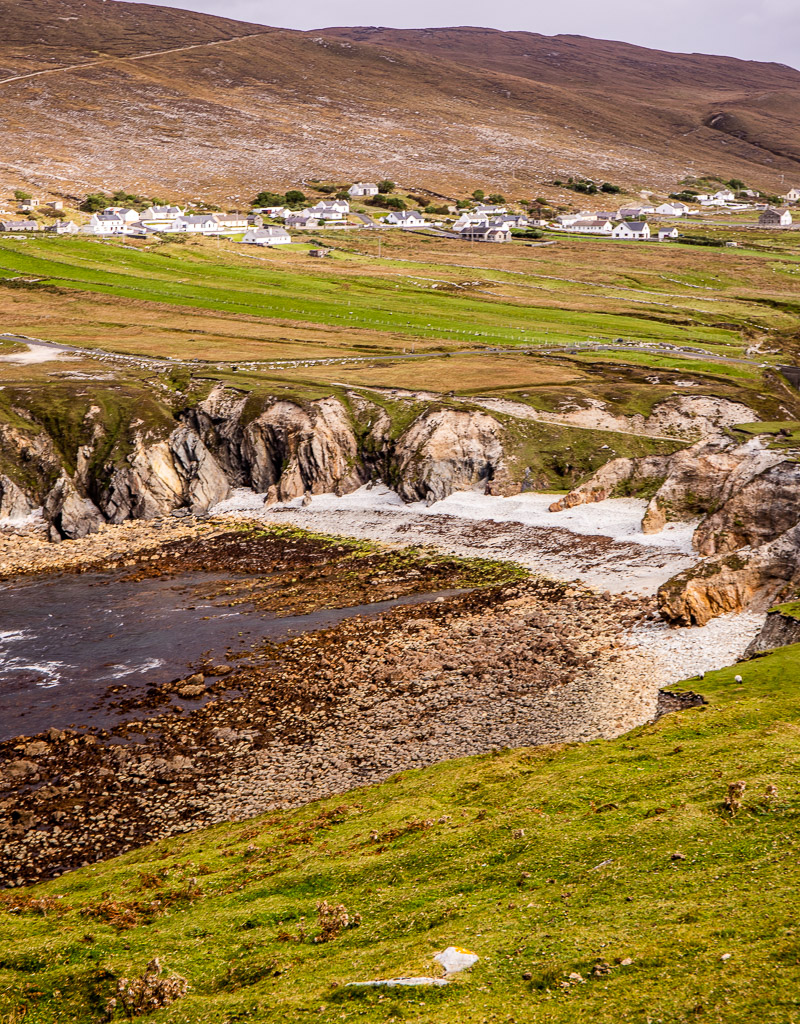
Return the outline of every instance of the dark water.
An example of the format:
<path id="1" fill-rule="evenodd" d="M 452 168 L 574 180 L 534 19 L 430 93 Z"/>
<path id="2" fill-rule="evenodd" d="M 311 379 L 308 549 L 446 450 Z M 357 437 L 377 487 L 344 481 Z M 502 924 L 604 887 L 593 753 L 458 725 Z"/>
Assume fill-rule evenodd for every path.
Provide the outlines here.
<path id="1" fill-rule="evenodd" d="M 199 594 L 217 581 L 230 579 L 230 575 L 190 573 L 168 579 L 125 580 L 112 572 L 0 583 L 0 740 L 55 727 L 106 725 L 122 720 L 111 708 L 94 707 L 110 686 L 123 686 L 126 699 L 152 685 L 185 675 L 190 664 L 206 654 L 218 663 L 263 638 L 279 640 L 298 633 L 328 627 L 356 614 L 371 615 L 400 604 L 430 600 L 437 595 L 419 595 L 352 608 L 319 611 L 303 616 L 280 617 L 256 611 L 252 606 L 218 607 Z"/>

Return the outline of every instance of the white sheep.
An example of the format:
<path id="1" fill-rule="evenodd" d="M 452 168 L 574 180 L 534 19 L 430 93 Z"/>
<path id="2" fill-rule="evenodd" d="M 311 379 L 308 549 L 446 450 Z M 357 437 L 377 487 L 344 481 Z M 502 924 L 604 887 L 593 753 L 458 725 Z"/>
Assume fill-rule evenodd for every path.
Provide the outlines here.
<path id="1" fill-rule="evenodd" d="M 737 674 L 734 678 L 734 681 L 738 684 L 743 682 L 743 680 L 742 676 Z"/>

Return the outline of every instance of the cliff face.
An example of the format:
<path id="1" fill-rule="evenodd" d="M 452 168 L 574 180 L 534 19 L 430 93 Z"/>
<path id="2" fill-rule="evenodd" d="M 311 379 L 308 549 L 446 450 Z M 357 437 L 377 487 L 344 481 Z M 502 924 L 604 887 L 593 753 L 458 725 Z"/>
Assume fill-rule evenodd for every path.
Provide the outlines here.
<path id="1" fill-rule="evenodd" d="M 739 446 L 728 438 L 717 437 L 665 457 L 611 460 L 586 482 L 550 508 L 554 511 L 621 493 L 653 493 L 642 520 L 643 533 L 656 533 L 671 521 L 699 521 L 693 535 L 693 547 L 707 559 L 670 580 L 659 591 L 659 607 L 664 618 L 683 624 L 703 624 L 716 615 L 749 607 L 765 607 L 800 580 L 800 465 L 780 452 L 766 449 L 757 438 Z"/>
<path id="2" fill-rule="evenodd" d="M 46 434 L 16 433 L 14 451 L 19 460 L 46 457 L 51 483 L 26 487 L 0 475 L 0 516 L 23 516 L 41 504 L 52 540 L 86 536 L 105 522 L 152 518 L 182 508 L 201 513 L 226 498 L 233 486 L 247 486 L 267 495 L 266 502 L 285 501 L 308 493 L 349 492 L 379 475 L 393 482 L 406 500 L 439 500 L 454 490 L 504 478 L 501 424 L 485 413 L 444 409 L 423 411 L 399 436 L 392 437 L 391 420 L 382 408 L 357 399 L 352 410 L 333 396 L 306 403 L 270 398 L 255 400 L 217 387 L 203 402 L 176 415 L 179 422 L 165 438 L 139 427 L 123 439 L 130 451 L 108 450 L 108 433 L 92 408 L 84 443 L 73 452 L 60 453 Z"/>

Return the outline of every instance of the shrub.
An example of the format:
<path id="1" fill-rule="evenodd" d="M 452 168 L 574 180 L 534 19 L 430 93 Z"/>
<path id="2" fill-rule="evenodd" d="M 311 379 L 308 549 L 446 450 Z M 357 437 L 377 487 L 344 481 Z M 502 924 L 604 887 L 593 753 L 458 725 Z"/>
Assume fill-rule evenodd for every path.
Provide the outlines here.
<path id="1" fill-rule="evenodd" d="M 485 192 L 481 189 L 475 189 L 472 194 L 472 198 L 479 202 L 483 201 L 485 197 Z"/>
<path id="2" fill-rule="evenodd" d="M 290 189 L 285 194 L 285 201 L 288 206 L 300 206 L 306 203 L 306 196 L 302 191 L 295 189 Z"/>
<path id="3" fill-rule="evenodd" d="M 396 186 L 394 182 L 388 179 L 384 179 L 377 183 L 378 190 L 380 194 L 385 195 L 394 191 Z"/>
<path id="4" fill-rule="evenodd" d="M 170 1005 L 174 1001 L 186 995 L 189 987 L 187 980 L 178 974 L 162 978 L 162 969 L 158 958 L 153 958 L 147 965 L 142 976 L 131 981 L 124 977 L 119 980 L 115 996 L 110 999 L 107 1005 L 107 1012 L 110 1018 L 119 1006 L 128 1017 L 151 1013 Z"/>
<path id="5" fill-rule="evenodd" d="M 32 199 L 32 194 L 20 189 L 16 189 L 13 194 L 16 201 L 20 202 Z"/>
<path id="6" fill-rule="evenodd" d="M 600 187 L 600 191 L 611 194 L 618 194 L 622 189 L 618 186 L 608 182 L 604 182 Z"/>
<path id="7" fill-rule="evenodd" d="M 111 199 L 102 193 L 89 193 L 80 205 L 80 209 L 85 212 L 92 213 L 103 211 L 111 204 Z"/>

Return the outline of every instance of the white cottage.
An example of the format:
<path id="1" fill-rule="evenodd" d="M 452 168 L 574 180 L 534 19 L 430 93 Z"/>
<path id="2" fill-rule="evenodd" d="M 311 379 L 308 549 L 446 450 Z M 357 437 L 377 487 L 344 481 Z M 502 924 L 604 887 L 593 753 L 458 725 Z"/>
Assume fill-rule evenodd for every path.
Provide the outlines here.
<path id="1" fill-rule="evenodd" d="M 361 182 L 357 182 L 350 186 L 348 193 L 352 198 L 369 197 L 377 195 L 379 191 L 377 184 Z"/>
<path id="2" fill-rule="evenodd" d="M 613 228 L 612 233 L 613 238 L 642 240 L 649 239 L 651 235 L 650 226 L 646 221 L 622 221 Z"/>
<path id="3" fill-rule="evenodd" d="M 689 211 L 689 207 L 685 204 L 676 200 L 663 203 L 655 208 L 655 213 L 664 216 L 671 216 L 678 217 L 686 215 Z"/>
<path id="4" fill-rule="evenodd" d="M 664 241 L 673 240 L 679 238 L 679 233 L 677 227 L 668 228 L 660 229 L 658 233 L 658 241 Z"/>
<path id="5" fill-rule="evenodd" d="M 384 223 L 405 228 L 412 228 L 423 227 L 426 223 L 423 217 L 415 211 L 393 211 L 384 218 Z"/>
<path id="6" fill-rule="evenodd" d="M 291 243 L 291 237 L 288 231 L 281 227 L 277 226 L 270 226 L 253 228 L 247 231 L 241 240 L 242 244 L 252 244 L 266 246 L 272 246 Z"/>

